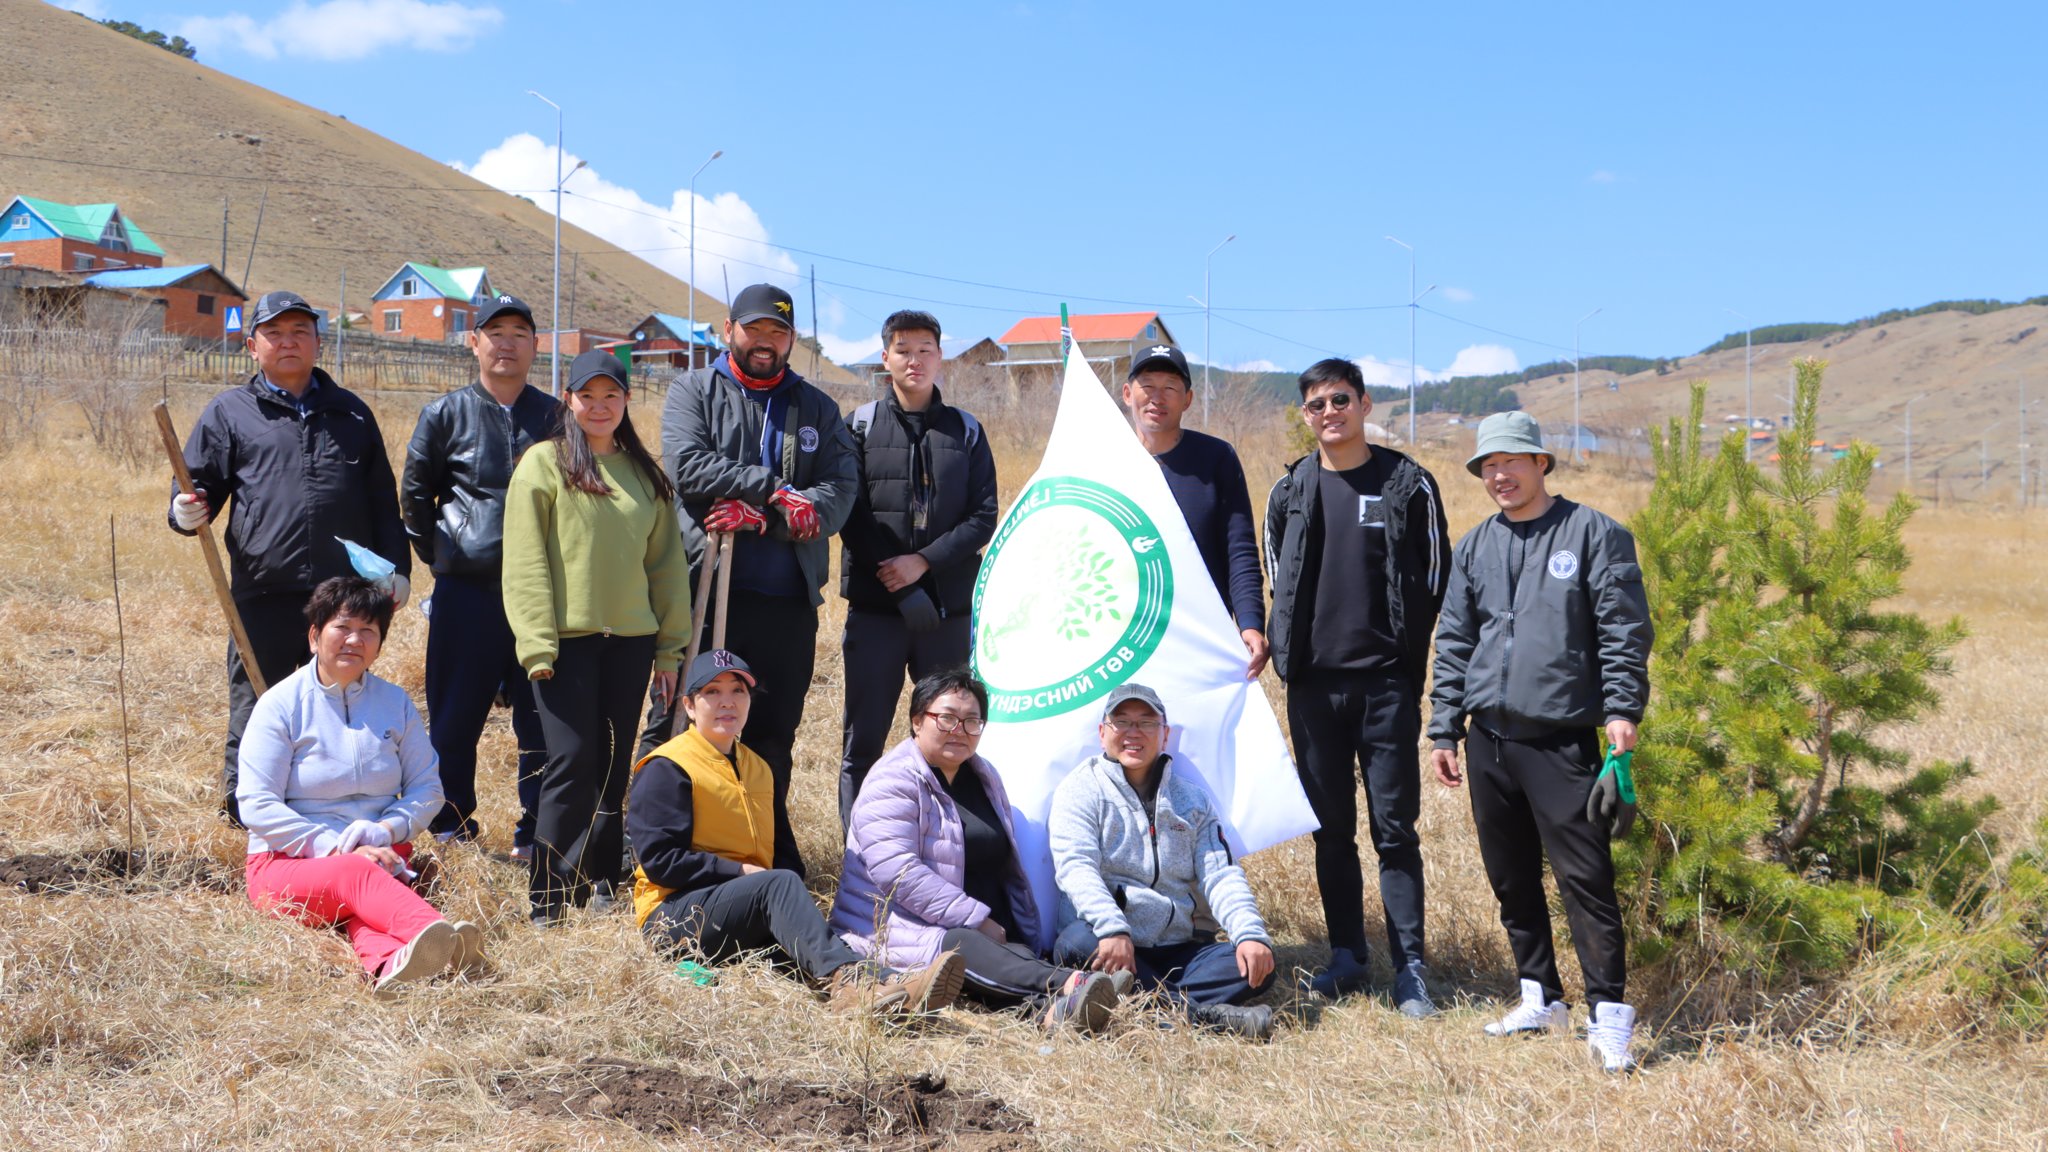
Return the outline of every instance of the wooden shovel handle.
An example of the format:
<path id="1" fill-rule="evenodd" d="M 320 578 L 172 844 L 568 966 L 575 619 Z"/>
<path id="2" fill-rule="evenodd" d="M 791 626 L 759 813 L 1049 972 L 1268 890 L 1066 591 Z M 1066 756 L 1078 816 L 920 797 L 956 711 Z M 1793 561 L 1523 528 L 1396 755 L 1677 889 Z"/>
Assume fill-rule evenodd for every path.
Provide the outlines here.
<path id="1" fill-rule="evenodd" d="M 228 578 L 210 522 L 201 525 L 195 534 L 201 545 L 213 587 L 239 653 L 244 670 L 256 694 L 260 697 L 268 689 L 232 594 Z M 153 413 L 180 492 L 186 494 L 196 494 L 196 488 L 184 459 L 179 440 L 166 404 L 160 400 L 153 408 Z"/>

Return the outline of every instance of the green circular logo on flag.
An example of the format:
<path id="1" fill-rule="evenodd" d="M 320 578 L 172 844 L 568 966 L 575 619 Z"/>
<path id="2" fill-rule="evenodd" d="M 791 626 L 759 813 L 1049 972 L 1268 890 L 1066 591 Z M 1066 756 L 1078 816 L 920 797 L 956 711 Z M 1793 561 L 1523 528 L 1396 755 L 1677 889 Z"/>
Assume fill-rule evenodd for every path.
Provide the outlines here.
<path id="1" fill-rule="evenodd" d="M 1068 712 L 1103 698 L 1147 661 L 1166 632 L 1174 586 L 1164 544 L 1153 522 L 1136 502 L 1104 484 L 1070 477 L 1054 477 L 1031 484 L 1000 529 L 981 568 L 974 595 L 975 671 L 989 688 L 991 720 L 1027 721 Z"/>

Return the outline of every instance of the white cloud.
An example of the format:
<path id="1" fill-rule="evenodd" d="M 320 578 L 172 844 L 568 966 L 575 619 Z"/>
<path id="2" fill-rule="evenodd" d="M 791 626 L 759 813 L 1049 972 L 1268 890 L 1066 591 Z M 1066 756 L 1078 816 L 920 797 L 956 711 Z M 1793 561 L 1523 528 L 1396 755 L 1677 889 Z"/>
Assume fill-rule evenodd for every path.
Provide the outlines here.
<path id="1" fill-rule="evenodd" d="M 1515 353 L 1507 347 L 1489 344 L 1477 344 L 1461 349 L 1447 368 L 1440 371 L 1418 366 L 1414 377 L 1418 384 L 1434 383 L 1462 376 L 1491 375 L 1516 371 L 1520 366 Z M 1407 388 L 1410 377 L 1408 361 L 1384 360 L 1371 355 L 1355 359 L 1368 386 Z"/>
<path id="2" fill-rule="evenodd" d="M 1287 371 L 1282 366 L 1268 359 L 1256 359 L 1248 361 L 1220 366 L 1227 371 L 1246 373 L 1270 373 Z"/>
<path id="3" fill-rule="evenodd" d="M 268 60 L 283 56 L 333 61 L 364 59 L 390 47 L 440 53 L 464 51 L 478 38 L 496 31 L 504 23 L 504 13 L 495 7 L 423 0 L 327 0 L 313 5 L 297 0 L 283 11 L 260 20 L 242 13 L 185 19 L 178 27 L 179 33 L 210 52 L 230 48 Z"/>
<path id="4" fill-rule="evenodd" d="M 1472 291 L 1457 287 L 1446 287 L 1441 290 L 1441 294 L 1446 301 L 1457 303 L 1466 303 L 1475 300 L 1476 296 Z"/>
<path id="5" fill-rule="evenodd" d="M 841 337 L 828 330 L 821 330 L 819 341 L 827 358 L 841 365 L 856 363 L 874 356 L 881 350 L 881 342 L 878 334 L 855 337 Z"/>
<path id="6" fill-rule="evenodd" d="M 1592 172 L 1588 178 L 1590 182 L 1601 184 L 1613 184 L 1617 178 L 1615 173 L 1609 170 L 1602 169 Z"/>

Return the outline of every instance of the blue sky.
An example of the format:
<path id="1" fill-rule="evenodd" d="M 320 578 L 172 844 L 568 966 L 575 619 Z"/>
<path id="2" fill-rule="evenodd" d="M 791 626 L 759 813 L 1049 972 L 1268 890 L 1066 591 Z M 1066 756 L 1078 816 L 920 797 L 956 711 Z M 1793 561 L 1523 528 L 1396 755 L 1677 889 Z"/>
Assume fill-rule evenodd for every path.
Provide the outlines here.
<path id="1" fill-rule="evenodd" d="M 525 92 L 537 88 L 566 108 L 566 154 L 590 165 L 568 183 L 586 199 L 564 216 L 680 268 L 684 186 L 714 148 L 726 153 L 699 178 L 699 278 L 715 293 L 719 259 L 771 265 L 786 282 L 816 262 L 828 350 L 852 356 L 891 309 L 927 305 L 959 336 L 994 335 L 1026 313 L 1159 308 L 1191 354 L 1201 357 L 1204 253 L 1234 233 L 1213 259 L 1213 361 L 1298 368 L 1328 353 L 1356 357 L 1390 380 L 1406 380 L 1408 255 L 1383 235 L 1415 245 L 1423 300 L 1416 358 L 1424 371 L 1495 369 L 1567 356 L 1581 315 L 1584 353 L 1686 354 L 1752 321 L 1840 320 L 1943 298 L 2048 294 L 2041 67 L 2048 17 L 2042 5 L 1269 5 L 1092 2 L 742 5 L 412 0 L 315 0 L 285 5 L 80 0 L 72 4 L 192 37 L 205 63 L 325 109 L 507 186 L 551 187 L 554 113 Z M 441 115 L 419 115 L 421 91 L 472 96 Z"/>

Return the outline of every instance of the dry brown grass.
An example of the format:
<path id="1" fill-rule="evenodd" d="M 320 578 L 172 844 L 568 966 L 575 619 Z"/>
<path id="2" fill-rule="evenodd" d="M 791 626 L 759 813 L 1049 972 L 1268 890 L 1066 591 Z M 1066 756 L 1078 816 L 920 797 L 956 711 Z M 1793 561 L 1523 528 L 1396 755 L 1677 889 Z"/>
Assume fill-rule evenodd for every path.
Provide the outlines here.
<path id="1" fill-rule="evenodd" d="M 1004 1099 L 1037 1121 L 1032 1139 L 1049 1148 L 1714 1148 L 2048 1148 L 2048 1056 L 2037 1041 L 1946 1039 L 1918 1008 L 1868 992 L 1861 1009 L 1886 1025 L 1817 1043 L 1742 1030 L 1656 1036 L 1658 1058 L 1635 1080 L 1602 1079 L 1575 1042 L 1493 1043 L 1478 1028 L 1512 978 L 1461 796 L 1429 789 L 1423 811 L 1435 964 L 1460 991 L 1443 1019 L 1415 1026 L 1369 1000 L 1293 1020 L 1264 1048 L 1155 1028 L 1142 1012 L 1107 1040 L 1047 1039 L 1014 1019 L 965 1011 L 911 1034 L 831 1016 L 796 984 L 751 966 L 704 990 L 674 978 L 648 954 L 624 917 L 584 922 L 544 936 L 524 924 L 522 875 L 504 859 L 514 812 L 510 734 L 499 717 L 485 739 L 483 851 L 449 854 L 448 910 L 487 922 L 499 974 L 481 983 L 425 986 L 391 1006 L 371 1001 L 341 941 L 254 913 L 241 895 L 170 886 L 130 894 L 0 895 L 0 1147 L 761 1147 L 747 1135 L 685 1134 L 660 1140 L 615 1123 L 508 1109 L 496 1088 L 505 1075 L 562 1076 L 588 1056 L 850 1086 L 926 1069 Z M 223 698 L 221 630 L 194 546 L 163 528 L 164 477 L 102 455 L 70 417 L 54 413 L 46 443 L 7 458 L 11 492 L 0 574 L 0 854 L 104 848 L 124 842 L 115 628 L 107 571 L 106 516 L 119 524 L 138 817 L 149 849 L 198 854 L 239 875 L 243 840 L 212 821 Z M 2008 806 L 2008 831 L 2041 815 L 2048 734 L 2027 690 L 2048 672 L 2048 580 L 2037 568 L 2048 520 L 1924 515 L 1910 604 L 1970 616 L 1977 634 L 1961 651 L 1947 709 L 1903 737 L 1922 755 L 1971 755 Z M 800 740 L 794 816 L 823 893 L 835 869 L 839 606 L 833 603 L 821 628 L 817 683 Z M 1289 966 L 1318 963 L 1321 923 L 1305 841 L 1259 855 L 1249 865 Z M 1232 431 L 1261 490 L 1283 464 L 1284 416 L 1240 417 Z M 406 612 L 378 669 L 418 693 L 425 624 Z M 1021 484 L 1035 463 L 1025 406 L 995 429 L 1006 490 Z M 1559 478 L 1562 491 L 1621 513 L 1642 499 L 1638 481 L 1580 473 Z M 1432 457 L 1460 531 L 1484 512 L 1477 490 L 1453 459 Z M 414 407 L 388 395 L 378 403 L 388 436 L 402 447 Z M 182 428 L 204 397 L 176 394 Z M 1668 1004 L 1644 1004 L 1653 1030 Z"/>

